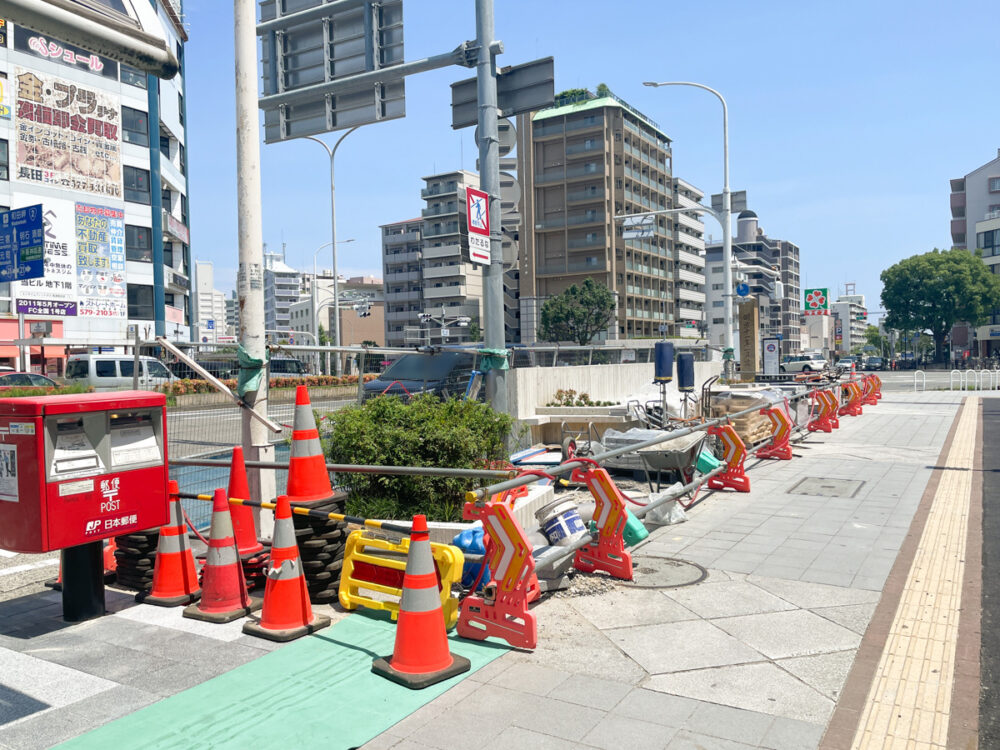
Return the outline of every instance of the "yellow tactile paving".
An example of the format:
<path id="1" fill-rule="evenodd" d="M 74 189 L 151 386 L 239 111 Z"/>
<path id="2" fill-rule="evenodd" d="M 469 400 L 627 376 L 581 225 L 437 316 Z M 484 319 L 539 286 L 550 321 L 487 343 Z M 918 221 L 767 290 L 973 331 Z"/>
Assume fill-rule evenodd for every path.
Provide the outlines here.
<path id="1" fill-rule="evenodd" d="M 965 565 L 964 561 L 979 404 L 977 399 L 967 399 L 962 409 L 952 445 L 918 545 L 852 746 L 853 750 L 909 748 L 926 749 L 946 747 L 958 632 L 959 606 Z"/>

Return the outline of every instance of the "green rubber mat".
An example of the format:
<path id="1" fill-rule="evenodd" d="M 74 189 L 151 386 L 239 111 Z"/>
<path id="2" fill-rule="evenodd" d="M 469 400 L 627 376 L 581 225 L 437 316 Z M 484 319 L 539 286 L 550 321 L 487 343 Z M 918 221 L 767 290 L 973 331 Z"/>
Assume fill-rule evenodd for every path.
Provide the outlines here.
<path id="1" fill-rule="evenodd" d="M 105 750 L 140 745 L 144 750 L 253 747 L 274 748 L 303 747 L 346 748 L 358 747 L 449 689 L 465 677 L 507 652 L 508 646 L 493 642 L 473 642 L 450 636 L 449 641 L 452 652 L 469 658 L 472 670 L 422 690 L 410 690 L 370 672 L 373 658 L 393 653 L 395 624 L 381 616 L 360 611 L 317 633 L 298 640 L 249 663 L 59 745 L 64 748 Z"/>

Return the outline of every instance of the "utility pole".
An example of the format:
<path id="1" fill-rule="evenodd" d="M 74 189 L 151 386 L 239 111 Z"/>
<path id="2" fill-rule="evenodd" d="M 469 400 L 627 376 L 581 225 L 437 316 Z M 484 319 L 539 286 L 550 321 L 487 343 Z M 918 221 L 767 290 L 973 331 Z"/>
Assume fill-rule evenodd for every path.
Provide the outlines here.
<path id="1" fill-rule="evenodd" d="M 504 302 L 503 297 L 503 269 L 499 183 L 499 149 L 497 87 L 495 55 L 501 48 L 494 38 L 494 0 L 476 0 L 477 87 L 479 106 L 479 134 L 480 187 L 489 197 L 489 213 L 491 260 L 484 270 L 483 320 L 486 349 L 505 350 Z M 507 412 L 507 398 L 504 369 L 489 369 L 486 379 L 487 399 L 497 412 Z"/>
<path id="2" fill-rule="evenodd" d="M 238 302 L 240 321 L 240 343 L 250 356 L 262 360 L 266 358 L 263 281 L 263 258 L 260 149 L 258 128 L 257 79 L 256 0 L 234 0 L 236 119 L 238 212 Z M 243 409 L 242 426 L 242 443 L 248 460 L 267 461 L 273 460 L 267 429 L 261 421 L 252 418 Z M 252 500 L 269 500 L 275 496 L 274 477 L 272 470 L 251 469 L 248 474 Z M 267 418 L 268 380 L 265 372 L 258 390 L 248 395 L 247 403 L 253 411 Z M 269 530 L 260 525 L 261 536 L 269 536 Z"/>

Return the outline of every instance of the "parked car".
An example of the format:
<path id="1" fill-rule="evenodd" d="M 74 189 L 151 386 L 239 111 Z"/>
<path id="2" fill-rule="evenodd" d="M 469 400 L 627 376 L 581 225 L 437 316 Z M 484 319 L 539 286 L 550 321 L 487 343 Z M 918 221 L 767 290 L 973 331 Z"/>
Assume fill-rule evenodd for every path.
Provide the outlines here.
<path id="1" fill-rule="evenodd" d="M 781 372 L 816 372 L 821 371 L 828 366 L 828 362 L 820 353 L 792 355 L 785 362 L 781 364 L 779 368 Z"/>
<path id="2" fill-rule="evenodd" d="M 849 372 L 853 366 L 855 370 L 861 369 L 862 365 L 861 358 L 853 355 L 849 355 L 839 359 L 837 363 L 837 369 L 842 372 Z"/>
<path id="3" fill-rule="evenodd" d="M 35 387 L 54 388 L 59 387 L 57 383 L 49 377 L 35 373 L 25 372 L 2 372 L 0 375 L 0 391 L 4 391 L 16 388 L 30 388 Z"/>
<path id="4" fill-rule="evenodd" d="M 864 366 L 864 370 L 869 371 L 878 371 L 886 369 L 885 360 L 879 356 L 870 356 L 865 359 Z"/>
<path id="5" fill-rule="evenodd" d="M 472 353 L 449 351 L 432 353 L 407 353 L 400 357 L 375 379 L 364 384 L 364 400 L 383 394 L 404 396 L 427 392 L 446 398 L 466 395 L 473 372 L 474 357 Z M 481 397 L 484 389 L 480 388 L 477 395 Z"/>
<path id="6" fill-rule="evenodd" d="M 70 383 L 81 382 L 94 387 L 98 391 L 125 390 L 133 388 L 133 377 L 135 362 L 134 356 L 123 354 L 74 354 L 67 359 L 65 378 Z M 150 390 L 169 383 L 177 379 L 163 363 L 153 357 L 143 356 L 139 358 L 139 372 L 138 385 L 139 389 Z"/>

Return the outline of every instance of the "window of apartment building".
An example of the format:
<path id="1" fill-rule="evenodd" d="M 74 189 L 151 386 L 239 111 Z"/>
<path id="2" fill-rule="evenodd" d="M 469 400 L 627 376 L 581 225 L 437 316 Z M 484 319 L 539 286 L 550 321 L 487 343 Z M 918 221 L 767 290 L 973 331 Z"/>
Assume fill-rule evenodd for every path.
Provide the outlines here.
<path id="1" fill-rule="evenodd" d="M 723 266 L 713 266 L 711 269 L 711 273 L 722 273 L 723 271 Z"/>
<path id="2" fill-rule="evenodd" d="M 724 305 L 724 301 L 722 300 L 716 300 L 712 302 L 712 306 L 715 307 L 723 307 Z"/>
<path id="3" fill-rule="evenodd" d="M 126 106 L 122 106 L 122 137 L 124 142 L 139 146 L 149 147 L 148 121 L 148 114 L 144 111 L 131 108 Z"/>
<path id="4" fill-rule="evenodd" d="M 174 306 L 174 302 L 175 296 L 173 293 L 164 293 L 164 299 L 165 305 Z"/>
<path id="5" fill-rule="evenodd" d="M 179 154 L 179 169 L 182 175 L 186 175 L 186 152 L 184 144 L 179 144 L 178 148 Z"/>
<path id="6" fill-rule="evenodd" d="M 178 93 L 178 112 L 179 122 L 183 127 L 185 123 L 184 118 L 184 101 L 182 93 Z"/>
<path id="7" fill-rule="evenodd" d="M 151 203 L 149 177 L 149 171 L 135 167 L 125 166 L 123 169 L 123 180 L 125 196 L 125 200 L 127 201 L 149 205 Z"/>
<path id="8" fill-rule="evenodd" d="M 163 264 L 172 269 L 174 265 L 173 244 L 168 242 L 163 242 Z"/>
<path id="9" fill-rule="evenodd" d="M 134 319 L 152 320 L 154 316 L 153 313 L 153 287 L 149 285 L 143 285 L 127 284 L 127 293 L 128 317 Z"/>
<path id="10" fill-rule="evenodd" d="M 723 288 L 723 284 L 719 283 L 717 284 L 713 284 L 711 285 L 711 289 L 716 291 L 724 289 Z"/>
<path id="11" fill-rule="evenodd" d="M 0 180 L 5 181 L 9 180 L 9 162 L 8 141 L 0 139 Z"/>
<path id="12" fill-rule="evenodd" d="M 163 187 L 161 190 L 161 203 L 163 208 L 169 212 L 173 211 L 172 210 L 172 191 L 167 187 Z"/>
<path id="13" fill-rule="evenodd" d="M 151 229 L 146 227 L 126 225 L 125 229 L 126 251 L 126 259 L 135 261 L 148 262 L 152 262 L 152 252 Z"/>
<path id="14" fill-rule="evenodd" d="M 181 193 L 180 197 L 181 221 L 186 225 L 188 224 L 188 204 L 186 195 L 182 194 Z"/>
<path id="15" fill-rule="evenodd" d="M 124 64 L 120 64 L 121 81 L 126 84 L 145 89 L 147 88 L 147 78 L 145 74 L 136 69 Z"/>
<path id="16" fill-rule="evenodd" d="M 988 180 L 989 192 L 1000 192 L 1000 177 L 990 177 Z"/>
<path id="17" fill-rule="evenodd" d="M 159 149 L 162 156 L 168 160 L 170 159 L 170 136 L 161 134 L 159 137 Z"/>

